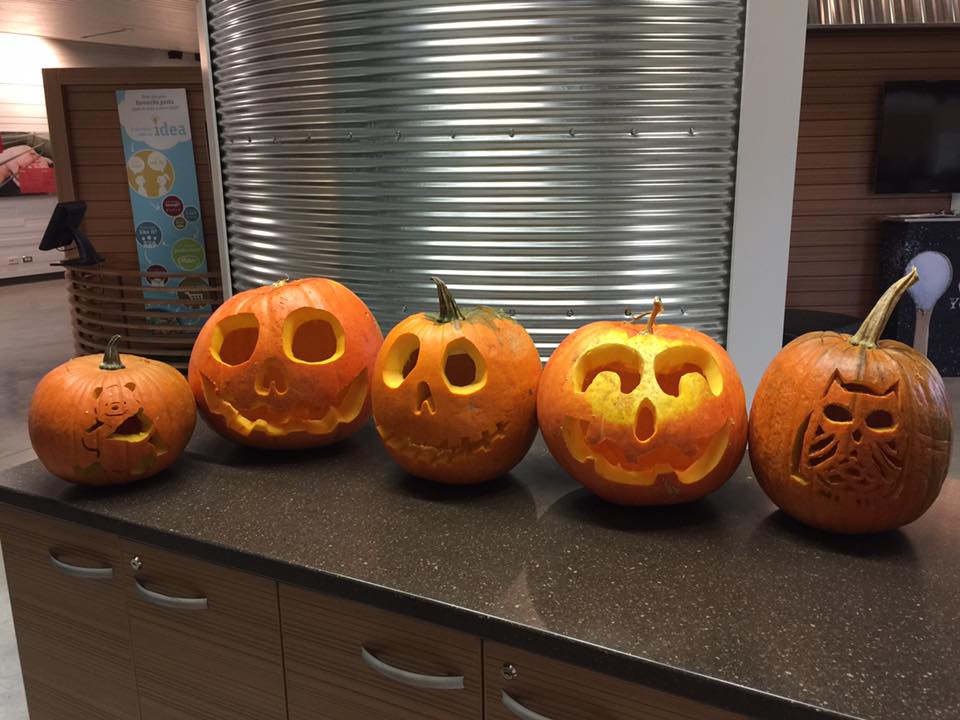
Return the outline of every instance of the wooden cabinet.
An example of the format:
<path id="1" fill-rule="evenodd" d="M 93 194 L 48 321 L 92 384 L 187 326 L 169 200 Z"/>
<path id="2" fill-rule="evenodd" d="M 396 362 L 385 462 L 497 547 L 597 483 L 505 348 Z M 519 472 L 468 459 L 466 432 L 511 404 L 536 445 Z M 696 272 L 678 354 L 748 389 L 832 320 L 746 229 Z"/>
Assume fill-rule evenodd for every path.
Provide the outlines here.
<path id="1" fill-rule="evenodd" d="M 130 720 L 140 718 L 122 575 L 119 570 L 123 560 L 119 540 L 114 536 L 77 525 L 55 521 L 37 514 L 0 507 L 0 533 L 18 646 L 31 720 Z"/>
<path id="2" fill-rule="evenodd" d="M 280 598 L 290 720 L 482 720 L 481 642 L 478 638 L 338 598 L 281 584 Z"/>
<path id="3" fill-rule="evenodd" d="M 0 533 L 31 720 L 743 720 L 743 716 L 397 614 L 135 543 L 95 530 L 0 506 Z"/>
<path id="4" fill-rule="evenodd" d="M 124 540 L 121 544 L 124 556 L 123 573 L 131 635 L 133 643 L 142 720 L 286 720 L 282 657 L 276 583 L 270 579 L 258 577 Z"/>
<path id="5" fill-rule="evenodd" d="M 746 720 L 742 716 L 628 682 L 492 642 L 484 642 L 485 720 Z"/>

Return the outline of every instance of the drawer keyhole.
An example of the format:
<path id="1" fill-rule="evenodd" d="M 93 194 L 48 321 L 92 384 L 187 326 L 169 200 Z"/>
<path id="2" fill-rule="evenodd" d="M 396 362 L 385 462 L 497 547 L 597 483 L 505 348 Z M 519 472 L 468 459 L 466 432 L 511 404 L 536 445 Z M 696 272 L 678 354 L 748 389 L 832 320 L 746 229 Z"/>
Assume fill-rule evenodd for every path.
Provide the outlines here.
<path id="1" fill-rule="evenodd" d="M 519 674 L 517 668 L 513 665 L 509 663 L 505 663 L 502 667 L 501 672 L 503 679 L 509 681 L 513 680 L 517 678 Z"/>

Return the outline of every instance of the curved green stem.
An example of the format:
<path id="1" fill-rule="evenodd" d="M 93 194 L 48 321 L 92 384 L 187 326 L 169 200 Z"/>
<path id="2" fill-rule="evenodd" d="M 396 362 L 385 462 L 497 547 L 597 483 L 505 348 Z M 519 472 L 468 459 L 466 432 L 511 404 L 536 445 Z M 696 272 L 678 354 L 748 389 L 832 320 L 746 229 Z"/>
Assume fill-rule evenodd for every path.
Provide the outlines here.
<path id="1" fill-rule="evenodd" d="M 914 266 L 910 272 L 891 285 L 881 297 L 865 319 L 856 333 L 848 340 L 851 344 L 868 348 L 876 347 L 878 341 L 892 314 L 895 307 L 909 287 L 916 283 L 919 279 L 919 274 Z"/>
<path id="2" fill-rule="evenodd" d="M 109 340 L 105 349 L 102 361 L 99 366 L 101 370 L 118 370 L 126 368 L 121 361 L 119 353 L 118 345 L 123 336 L 115 334 Z"/>
<path id="3" fill-rule="evenodd" d="M 466 320 L 465 316 L 459 308 L 457 303 L 449 289 L 440 278 L 434 276 L 431 278 L 436 285 L 437 289 L 440 309 L 438 318 L 441 323 L 449 322 L 455 320 Z"/>

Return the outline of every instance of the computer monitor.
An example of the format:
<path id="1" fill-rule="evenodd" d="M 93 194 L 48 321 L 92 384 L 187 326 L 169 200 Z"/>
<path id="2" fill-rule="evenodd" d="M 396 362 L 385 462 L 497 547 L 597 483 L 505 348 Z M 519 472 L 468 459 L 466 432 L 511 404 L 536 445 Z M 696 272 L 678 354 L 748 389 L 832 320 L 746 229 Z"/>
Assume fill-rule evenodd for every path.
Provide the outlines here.
<path id="1" fill-rule="evenodd" d="M 72 243 L 76 245 L 79 256 L 53 264 L 67 266 L 85 266 L 98 264 L 103 261 L 88 238 L 79 228 L 84 216 L 87 204 L 83 201 L 60 202 L 55 207 L 39 246 L 39 250 L 50 250 L 67 247 Z"/>

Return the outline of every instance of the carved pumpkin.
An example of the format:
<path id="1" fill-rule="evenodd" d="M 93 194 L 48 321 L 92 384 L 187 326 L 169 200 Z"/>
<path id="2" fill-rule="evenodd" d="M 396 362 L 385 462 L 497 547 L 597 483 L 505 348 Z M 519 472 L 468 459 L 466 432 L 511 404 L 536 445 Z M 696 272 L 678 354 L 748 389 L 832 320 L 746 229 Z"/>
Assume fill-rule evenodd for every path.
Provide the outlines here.
<path id="1" fill-rule="evenodd" d="M 382 337 L 378 324 L 366 305 L 346 287 L 330 279 L 310 278 L 290 282 L 284 281 L 239 293 L 228 300 L 207 320 L 194 345 L 189 366 L 189 381 L 205 420 L 220 434 L 239 443 L 264 448 L 299 448 L 326 445 L 356 432 L 370 416 L 369 377 Z"/>
<path id="2" fill-rule="evenodd" d="M 775 357 L 762 378 L 752 406 L 750 420 L 750 458 L 758 481 L 773 502 L 794 518 L 815 527 L 845 533 L 863 533 L 893 529 L 915 520 L 929 508 L 939 493 L 948 468 L 951 440 L 951 411 L 945 387 L 936 369 L 927 359 L 903 343 L 878 339 L 898 300 L 918 276 L 915 269 L 888 289 L 854 336 L 819 331 L 796 338 Z"/>
<path id="3" fill-rule="evenodd" d="M 193 398 L 186 380 L 176 369 L 164 363 L 132 355 L 120 355 L 116 347 L 122 336 L 115 335 L 110 340 L 103 356 L 90 355 L 72 359 L 47 373 L 38 384 L 32 397 L 28 421 L 31 443 L 39 459 L 50 472 L 69 482 L 94 485 L 118 484 L 149 477 L 169 466 L 181 453 L 192 435 L 196 416 Z"/>
<path id="4" fill-rule="evenodd" d="M 628 321 L 591 323 L 573 332 L 557 347 L 544 370 L 538 396 L 538 416 L 543 436 L 553 456 L 573 477 L 602 498 L 624 505 L 670 504 L 694 500 L 720 487 L 731 475 L 742 459 L 746 443 L 747 423 L 744 392 L 733 363 L 720 345 L 697 330 L 655 323 L 662 306 L 658 297 L 646 325 Z"/>
<path id="5" fill-rule="evenodd" d="M 372 390 L 374 419 L 379 433 L 392 457 L 411 474 L 444 483 L 457 484 L 478 483 L 506 473 L 524 457 L 536 434 L 536 389 L 542 366 L 534 342 L 519 323 L 491 308 L 479 307 L 461 311 L 446 286 L 436 277 L 441 312 L 437 315 L 422 313 L 405 318 L 388 335 L 377 359 Z"/>

